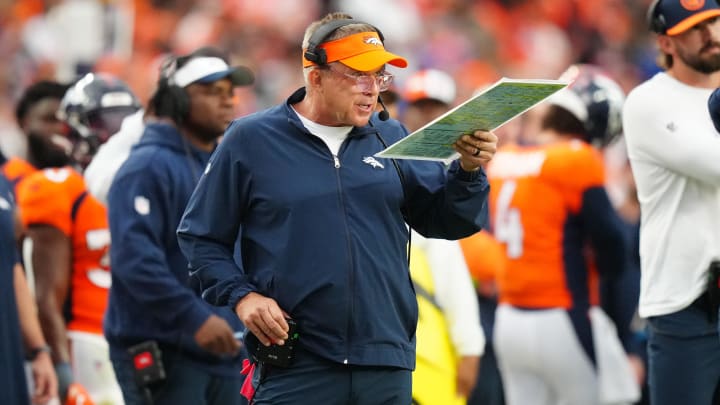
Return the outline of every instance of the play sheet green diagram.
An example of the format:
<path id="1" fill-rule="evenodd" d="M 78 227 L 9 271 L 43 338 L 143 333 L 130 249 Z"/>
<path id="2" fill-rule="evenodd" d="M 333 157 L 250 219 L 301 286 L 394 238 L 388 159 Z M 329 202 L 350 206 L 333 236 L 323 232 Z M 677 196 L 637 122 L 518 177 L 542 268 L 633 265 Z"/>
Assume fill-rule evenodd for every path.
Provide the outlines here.
<path id="1" fill-rule="evenodd" d="M 488 88 L 384 150 L 376 154 L 377 157 L 390 158 L 430 160 L 448 162 L 459 156 L 451 146 L 461 135 L 480 130 L 494 130 L 531 108 L 556 92 L 568 86 L 567 82 L 555 80 L 526 80 L 502 78 Z"/>

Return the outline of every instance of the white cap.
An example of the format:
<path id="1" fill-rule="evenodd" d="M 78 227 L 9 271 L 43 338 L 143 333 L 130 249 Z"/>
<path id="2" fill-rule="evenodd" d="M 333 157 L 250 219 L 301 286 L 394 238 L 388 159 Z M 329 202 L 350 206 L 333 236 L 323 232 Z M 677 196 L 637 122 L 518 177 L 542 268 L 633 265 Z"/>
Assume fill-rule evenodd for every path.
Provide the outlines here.
<path id="1" fill-rule="evenodd" d="M 584 124 L 588 119 L 589 113 L 586 105 L 577 93 L 569 88 L 565 88 L 557 92 L 548 98 L 547 100 L 550 104 L 559 106 L 567 110 L 575 116 L 579 120 Z"/>
<path id="2" fill-rule="evenodd" d="M 230 78 L 234 85 L 245 85 L 252 84 L 254 80 L 252 72 L 247 68 L 243 66 L 231 67 L 221 58 L 217 57 L 194 57 L 176 71 L 172 76 L 172 80 L 176 86 L 184 87 L 193 83 L 210 83 L 228 77 Z"/>
<path id="3" fill-rule="evenodd" d="M 410 77 L 406 82 L 403 93 L 403 97 L 409 104 L 424 99 L 433 99 L 449 105 L 454 103 L 456 95 L 456 85 L 454 79 L 448 74 L 442 71 L 434 69 L 428 69 L 417 72 Z"/>

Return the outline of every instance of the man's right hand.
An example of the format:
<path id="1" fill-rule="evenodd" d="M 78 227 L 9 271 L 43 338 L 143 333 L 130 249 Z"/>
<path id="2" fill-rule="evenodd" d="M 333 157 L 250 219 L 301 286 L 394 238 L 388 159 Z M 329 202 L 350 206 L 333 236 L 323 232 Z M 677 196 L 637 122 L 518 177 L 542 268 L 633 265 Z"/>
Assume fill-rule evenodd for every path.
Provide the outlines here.
<path id="1" fill-rule="evenodd" d="M 286 315 L 280 308 L 275 300 L 261 295 L 254 292 L 250 292 L 238 302 L 235 308 L 236 313 L 248 330 L 256 336 L 263 345 L 268 346 L 272 343 L 282 345 L 287 338 L 289 327 L 285 319 Z"/>
<path id="2" fill-rule="evenodd" d="M 240 342 L 233 336 L 233 330 L 225 320 L 216 315 L 211 315 L 201 326 L 194 335 L 195 340 L 201 348 L 218 355 L 233 355 L 237 354 L 241 346 Z"/>

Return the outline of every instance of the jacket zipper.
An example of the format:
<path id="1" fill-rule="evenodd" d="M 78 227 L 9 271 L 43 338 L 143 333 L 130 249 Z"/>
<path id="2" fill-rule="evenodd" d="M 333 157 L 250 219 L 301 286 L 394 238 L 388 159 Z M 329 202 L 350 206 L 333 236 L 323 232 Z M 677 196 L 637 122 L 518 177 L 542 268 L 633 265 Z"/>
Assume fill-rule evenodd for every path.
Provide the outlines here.
<path id="1" fill-rule="evenodd" d="M 334 165 L 336 170 L 336 175 L 338 187 L 338 196 L 343 213 L 343 217 L 345 221 L 346 237 L 348 249 L 348 292 L 347 296 L 348 300 L 348 313 L 347 315 L 345 339 L 346 345 L 345 357 L 342 362 L 344 364 L 348 364 L 349 360 L 350 346 L 350 334 L 352 315 L 354 311 L 352 292 L 354 283 L 354 274 L 352 262 L 352 250 L 350 238 L 351 236 L 347 221 L 347 214 L 342 191 L 343 190 L 341 181 L 340 172 L 341 165 L 338 155 L 333 154 Z"/>

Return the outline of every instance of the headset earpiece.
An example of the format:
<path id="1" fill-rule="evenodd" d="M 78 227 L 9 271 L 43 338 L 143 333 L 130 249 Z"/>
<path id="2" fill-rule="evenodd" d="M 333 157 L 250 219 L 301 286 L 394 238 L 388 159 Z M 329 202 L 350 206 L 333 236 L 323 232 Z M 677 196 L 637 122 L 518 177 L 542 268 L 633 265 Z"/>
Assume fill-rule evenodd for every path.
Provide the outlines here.
<path id="1" fill-rule="evenodd" d="M 647 20 L 650 30 L 658 34 L 664 34 L 667 30 L 665 17 L 660 11 L 659 5 L 662 0 L 654 0 L 648 10 Z"/>
<path id="2" fill-rule="evenodd" d="M 178 58 L 174 57 L 164 63 L 161 69 L 160 79 L 156 96 L 152 101 L 155 112 L 160 116 L 165 116 L 169 117 L 177 124 L 181 124 L 190 112 L 190 99 L 185 89 L 175 84 L 173 78 L 176 71 L 180 66 L 188 61 L 184 59 L 181 62 Z"/>
<path id="3" fill-rule="evenodd" d="M 357 23 L 357 20 L 347 19 L 342 19 L 340 20 L 332 20 L 318 27 L 311 36 L 308 42 L 308 46 L 304 54 L 306 59 L 320 66 L 327 64 L 327 56 L 325 50 L 317 47 L 324 42 L 328 36 L 341 27 L 352 24 Z"/>
<path id="4" fill-rule="evenodd" d="M 337 20 L 332 20 L 319 26 L 313 33 L 308 41 L 308 46 L 304 53 L 304 57 L 309 61 L 314 63 L 319 66 L 327 65 L 327 56 L 325 50 L 322 48 L 318 48 L 318 46 L 325 42 L 332 33 L 341 27 L 353 24 L 362 24 L 371 25 L 359 20 L 349 19 L 341 19 Z M 381 42 L 384 42 L 384 37 L 381 31 L 373 26 L 373 29 L 377 32 Z"/>
<path id="5" fill-rule="evenodd" d="M 169 97 L 173 106 L 173 119 L 179 124 L 183 122 L 187 117 L 190 111 L 190 98 L 185 89 L 176 85 L 169 85 L 168 90 L 167 97 Z"/>

